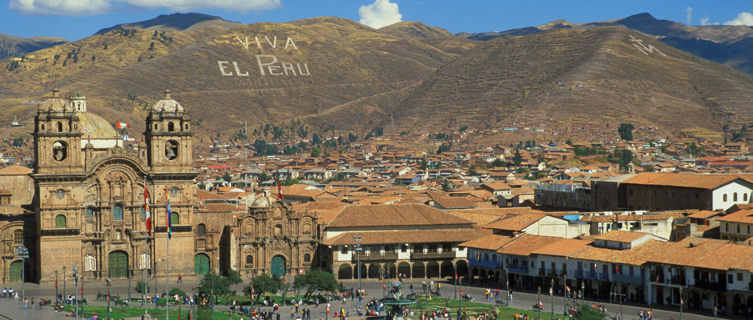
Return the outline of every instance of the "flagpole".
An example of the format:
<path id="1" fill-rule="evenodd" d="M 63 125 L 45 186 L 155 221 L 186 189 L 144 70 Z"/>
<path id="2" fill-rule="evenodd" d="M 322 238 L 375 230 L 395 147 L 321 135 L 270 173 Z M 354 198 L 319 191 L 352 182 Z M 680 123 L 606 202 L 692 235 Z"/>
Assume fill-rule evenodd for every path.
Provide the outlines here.
<path id="1" fill-rule="evenodd" d="M 169 282 L 169 242 L 171 235 L 170 236 L 171 231 L 170 220 L 171 212 L 169 200 L 169 193 L 168 195 L 169 190 L 165 187 L 165 192 L 167 199 L 166 214 L 167 212 L 166 221 L 166 251 L 165 266 L 166 278 L 165 282 L 166 300 L 166 320 L 169 320 L 169 288 L 168 290 Z"/>

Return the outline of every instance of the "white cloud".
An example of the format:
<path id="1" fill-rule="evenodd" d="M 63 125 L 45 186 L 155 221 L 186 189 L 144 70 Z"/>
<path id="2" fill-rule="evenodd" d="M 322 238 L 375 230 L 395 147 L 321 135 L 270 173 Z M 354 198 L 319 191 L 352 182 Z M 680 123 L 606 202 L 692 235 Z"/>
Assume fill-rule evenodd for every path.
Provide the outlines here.
<path id="1" fill-rule="evenodd" d="M 753 14 L 752 14 L 748 12 L 740 12 L 736 18 L 730 21 L 725 22 L 724 24 L 727 25 L 736 25 L 753 26 Z"/>
<path id="2" fill-rule="evenodd" d="M 10 8 L 24 13 L 33 14 L 68 15 L 88 15 L 106 12 L 116 4 L 123 4 L 136 7 L 149 8 L 163 8 L 175 11 L 182 11 L 202 9 L 220 9 L 240 11 L 256 11 L 273 9 L 280 6 L 280 0 L 10 0 Z"/>
<path id="3" fill-rule="evenodd" d="M 686 25 L 690 25 L 692 20 L 693 8 L 689 6 L 686 9 Z"/>
<path id="4" fill-rule="evenodd" d="M 106 11 L 110 6 L 109 0 L 10 0 L 10 8 L 24 13 L 37 14 L 75 15 L 84 15 L 100 13 Z"/>
<path id="5" fill-rule="evenodd" d="M 700 19 L 700 23 L 702 26 L 713 25 L 720 25 L 720 23 L 718 22 L 711 22 L 709 18 L 707 17 L 703 17 L 705 18 Z"/>
<path id="6" fill-rule="evenodd" d="M 360 23 L 376 29 L 384 27 L 401 21 L 402 17 L 399 11 L 398 4 L 396 3 L 392 3 L 388 0 L 376 0 L 371 4 L 361 6 L 358 11 L 360 19 Z"/>
<path id="7" fill-rule="evenodd" d="M 178 11 L 194 10 L 199 9 L 220 9 L 244 11 L 255 11 L 272 9 L 280 6 L 280 0 L 116 0 L 114 1 L 124 2 L 134 6 L 150 8 L 165 8 Z"/>

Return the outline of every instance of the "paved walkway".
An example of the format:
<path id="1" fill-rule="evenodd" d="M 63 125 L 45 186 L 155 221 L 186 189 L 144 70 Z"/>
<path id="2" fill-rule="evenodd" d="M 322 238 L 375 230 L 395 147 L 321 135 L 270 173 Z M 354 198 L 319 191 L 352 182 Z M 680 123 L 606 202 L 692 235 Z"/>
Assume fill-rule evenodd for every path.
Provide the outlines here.
<path id="1" fill-rule="evenodd" d="M 2 318 L 3 314 L 13 319 L 61 319 L 65 317 L 60 313 L 56 313 L 49 308 L 41 311 L 36 309 L 24 311 L 21 305 L 12 299 L 0 299 L 0 320 L 7 320 Z M 645 306 L 620 305 L 586 300 L 586 303 L 601 303 L 605 305 L 610 315 L 616 317 L 621 311 L 624 319 L 637 319 L 639 310 L 647 310 Z M 514 292 L 511 307 L 530 311 L 538 299 L 535 293 Z M 97 293 L 106 293 L 107 289 L 103 282 L 84 283 L 84 295 L 90 304 L 101 305 L 105 302 L 95 300 Z M 26 296 L 54 298 L 56 288 L 26 283 Z M 382 297 L 382 282 L 362 281 L 362 287 L 367 290 L 368 296 L 365 300 Z M 553 301 L 555 313 L 563 314 L 563 296 L 553 297 L 543 296 L 544 310 L 551 311 Z M 460 286 L 465 294 L 469 294 L 473 297 L 475 302 L 490 303 L 495 301 L 487 301 L 483 294 L 484 288 L 472 286 Z M 659 320 L 681 320 L 679 310 L 666 310 L 654 309 L 655 318 Z M 127 297 L 128 291 L 128 282 L 123 280 L 113 281 L 111 292 L 113 296 Z M 313 319 L 326 319 L 326 303 L 317 306 L 309 306 Z M 348 299 L 344 304 L 340 301 L 332 303 L 332 311 L 344 308 L 351 315 L 357 303 Z M 722 317 L 716 318 L 706 315 L 685 312 L 682 316 L 682 320 L 697 320 L 726 319 Z M 443 297 L 453 297 L 457 289 L 454 285 L 442 283 L 440 292 Z M 181 288 L 190 293 L 198 283 L 194 281 L 183 281 Z M 281 307 L 281 320 L 286 320 L 290 319 L 291 306 Z M 405 283 L 406 293 L 411 283 L 417 293 L 421 293 L 421 281 L 414 281 Z M 347 288 L 357 288 L 357 281 L 344 281 L 343 285 Z M 74 288 L 71 283 L 66 283 L 66 295 L 74 294 Z M 132 281 L 131 293 L 132 297 L 140 296 L 135 290 L 136 281 Z M 246 284 L 233 287 L 239 293 Z M 159 281 L 160 291 L 164 290 L 165 281 Z M 59 283 L 58 293 L 63 294 L 62 282 Z M 225 306 L 217 306 L 221 310 L 229 310 Z M 177 282 L 169 286 L 177 288 Z M 268 312 L 271 307 L 261 308 Z M 528 315 L 536 314 L 532 310 Z M 288 293 L 293 294 L 293 290 Z"/>

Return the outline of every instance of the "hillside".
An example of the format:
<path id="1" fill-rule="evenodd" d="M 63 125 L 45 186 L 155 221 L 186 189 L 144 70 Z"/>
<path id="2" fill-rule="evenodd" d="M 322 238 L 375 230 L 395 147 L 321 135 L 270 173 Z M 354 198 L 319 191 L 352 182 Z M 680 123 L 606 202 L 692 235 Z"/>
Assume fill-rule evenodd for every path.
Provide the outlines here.
<path id="1" fill-rule="evenodd" d="M 18 57 L 31 52 L 42 49 L 65 43 L 66 39 L 58 38 L 43 37 L 23 38 L 0 34 L 0 60 L 12 57 Z"/>
<path id="2" fill-rule="evenodd" d="M 753 92 L 753 77 L 696 57 L 623 27 L 594 27 L 586 29 L 556 29 L 531 35 L 502 37 L 487 41 L 462 57 L 440 68 L 432 77 L 425 80 L 406 100 L 396 107 L 400 120 L 425 127 L 439 126 L 448 118 L 442 115 L 451 114 L 450 123 L 475 123 L 490 127 L 508 126 L 542 128 L 570 136 L 591 136 L 599 132 L 612 133 L 620 121 L 628 121 L 655 128 L 668 136 L 680 134 L 682 130 L 699 127 L 717 131 L 729 115 L 737 115 L 737 119 L 751 119 Z"/>
<path id="3" fill-rule="evenodd" d="M 457 55 L 411 37 L 393 36 L 342 18 L 323 17 L 283 23 L 259 23 L 229 27 L 226 23 L 214 24 L 217 20 L 206 21 L 182 30 L 154 26 L 147 28 L 123 26 L 71 43 L 37 52 L 34 59 L 25 59 L 13 69 L 5 68 L 0 75 L 0 90 L 9 93 L 0 98 L 0 105 L 20 119 L 31 119 L 32 109 L 23 102 L 37 100 L 56 86 L 64 92 L 81 92 L 90 98 L 89 109 L 113 121 L 133 122 L 136 132 L 141 129 L 145 107 L 160 97 L 160 93 L 166 86 L 174 92 L 173 96 L 184 103 L 197 119 L 197 129 L 203 137 L 234 133 L 247 122 L 250 127 L 300 118 L 314 118 L 336 112 L 349 103 L 346 119 L 341 123 L 326 125 L 348 128 L 367 128 L 382 116 L 382 105 L 366 103 L 366 98 L 396 92 L 415 85 L 442 65 L 452 60 Z M 363 110 L 374 114 L 373 120 L 360 115 Z M 259 62 L 267 64 L 260 72 Z M 469 42 L 465 38 L 453 41 Z"/>
<path id="4" fill-rule="evenodd" d="M 89 109 L 109 120 L 132 123 L 131 135 L 142 131 L 145 109 L 156 101 L 166 87 L 193 114 L 199 145 L 207 145 L 213 137 L 233 137 L 247 124 L 251 131 L 272 124 L 280 126 L 291 141 L 300 134 L 297 127 L 306 126 L 308 134 L 353 131 L 361 137 L 375 128 L 421 134 L 453 130 L 463 126 L 483 128 L 528 127 L 553 139 L 599 135 L 612 137 L 620 122 L 629 121 L 663 136 L 720 132 L 723 125 L 753 124 L 753 81 L 751 76 L 673 48 L 645 34 L 620 26 L 576 26 L 561 20 L 537 27 L 537 33 L 477 41 L 450 34 L 442 29 L 408 21 L 376 30 L 346 19 L 323 17 L 280 23 L 239 24 L 205 16 L 192 16 L 180 23 L 174 21 L 184 16 L 164 16 L 145 22 L 116 26 L 78 41 L 43 49 L 15 60 L 0 61 L 0 106 L 6 113 L 0 121 L 0 134 L 13 137 L 27 136 L 28 128 L 6 128 L 14 116 L 28 124 L 33 120 L 34 104 L 56 86 L 68 95 L 77 91 L 89 97 Z"/>

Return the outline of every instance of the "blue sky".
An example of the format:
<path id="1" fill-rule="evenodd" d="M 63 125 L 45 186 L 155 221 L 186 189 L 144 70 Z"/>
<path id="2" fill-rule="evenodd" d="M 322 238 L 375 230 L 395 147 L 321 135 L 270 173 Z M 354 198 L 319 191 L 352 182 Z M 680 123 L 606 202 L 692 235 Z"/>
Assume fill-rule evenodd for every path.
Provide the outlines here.
<path id="1" fill-rule="evenodd" d="M 38 36 L 55 36 L 73 40 L 84 38 L 103 28 L 118 24 L 150 19 L 158 15 L 176 12 L 200 12 L 220 16 L 226 19 L 243 23 L 266 22 L 281 22 L 319 16 L 337 16 L 377 26 L 395 21 L 421 21 L 430 25 L 444 28 L 454 33 L 494 31 L 537 25 L 561 18 L 576 23 L 580 23 L 616 19 L 647 11 L 658 18 L 686 23 L 690 17 L 690 24 L 736 22 L 753 26 L 753 0 L 694 1 L 654 0 L 635 0 L 625 1 L 603 0 L 532 0 L 524 1 L 502 0 L 431 0 L 191 0 L 3 0 L 4 9 L 0 11 L 0 33 L 23 37 Z"/>

